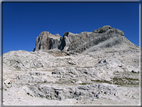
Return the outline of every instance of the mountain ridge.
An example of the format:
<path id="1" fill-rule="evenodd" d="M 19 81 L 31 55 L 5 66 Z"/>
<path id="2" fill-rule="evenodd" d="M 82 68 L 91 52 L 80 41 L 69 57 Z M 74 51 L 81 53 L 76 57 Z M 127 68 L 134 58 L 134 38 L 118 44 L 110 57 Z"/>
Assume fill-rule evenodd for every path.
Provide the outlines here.
<path id="1" fill-rule="evenodd" d="M 65 32 L 63 35 L 63 37 L 58 34 L 58 36 L 53 35 L 46 31 L 40 33 L 40 34 L 36 39 L 36 46 L 34 50 L 34 51 L 43 50 L 58 49 L 62 51 L 69 52 L 74 52 L 81 53 L 94 46 L 100 45 L 98 48 L 112 47 L 116 45 L 118 45 L 122 43 L 127 43 L 124 45 L 130 45 L 130 46 L 135 48 L 136 46 L 132 43 L 126 38 L 125 37 L 123 31 L 122 31 L 118 29 L 112 28 L 111 26 L 107 25 L 108 26 L 104 26 L 98 29 L 93 31 L 94 32 L 82 32 L 79 34 L 74 34 L 70 32 Z M 101 42 L 105 42 L 105 43 L 104 44 Z M 108 41 L 106 42 L 104 41 Z M 99 44 L 103 44 L 101 45 Z"/>

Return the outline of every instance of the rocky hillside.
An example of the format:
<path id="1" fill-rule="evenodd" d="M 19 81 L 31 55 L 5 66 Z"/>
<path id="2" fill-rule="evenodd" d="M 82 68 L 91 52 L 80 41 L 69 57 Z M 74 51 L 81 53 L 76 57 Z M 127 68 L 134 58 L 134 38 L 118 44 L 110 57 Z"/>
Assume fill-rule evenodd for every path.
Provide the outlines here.
<path id="1" fill-rule="evenodd" d="M 119 104 L 140 105 L 140 85 L 139 87 L 140 79 L 140 65 L 139 61 L 140 53 L 139 47 L 135 45 L 125 38 L 124 34 L 122 31 L 113 28 L 109 26 L 105 26 L 91 32 L 83 32 L 79 34 L 75 34 L 68 32 L 64 33 L 63 37 L 57 34 L 55 35 L 49 34 L 49 32 L 43 32 L 37 37 L 36 42 L 36 47 L 33 52 L 21 51 L 23 50 L 7 52 L 3 56 L 3 68 L 4 104 L 8 105 L 21 104 L 34 104 L 38 105 L 57 104 L 72 104 L 70 105 L 85 104 Z M 28 97 L 28 101 L 26 100 Z"/>
<path id="2" fill-rule="evenodd" d="M 35 47 L 34 51 L 43 50 L 57 49 L 65 51 L 81 53 L 84 52 L 91 52 L 104 48 L 118 46 L 120 47 L 120 45 L 129 45 L 127 46 L 135 48 L 137 47 L 124 37 L 124 33 L 121 30 L 113 28 L 110 26 L 104 26 L 100 28 L 96 30 L 95 30 L 92 32 L 82 32 L 79 34 L 74 34 L 70 32 L 65 32 L 62 38 L 59 34 L 53 35 L 48 33 L 50 32 L 45 32 L 45 31 L 41 33 L 40 34 L 36 39 L 36 49 Z"/>

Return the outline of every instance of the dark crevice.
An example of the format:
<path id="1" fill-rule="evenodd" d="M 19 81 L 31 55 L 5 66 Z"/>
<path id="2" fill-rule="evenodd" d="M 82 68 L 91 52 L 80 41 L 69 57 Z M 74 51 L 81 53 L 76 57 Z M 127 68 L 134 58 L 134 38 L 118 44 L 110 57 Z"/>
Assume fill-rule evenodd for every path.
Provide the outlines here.
<path id="1" fill-rule="evenodd" d="M 61 42 L 61 43 L 58 47 L 58 49 L 63 50 L 65 46 L 66 45 L 64 35 L 63 38 L 60 38 Z"/>

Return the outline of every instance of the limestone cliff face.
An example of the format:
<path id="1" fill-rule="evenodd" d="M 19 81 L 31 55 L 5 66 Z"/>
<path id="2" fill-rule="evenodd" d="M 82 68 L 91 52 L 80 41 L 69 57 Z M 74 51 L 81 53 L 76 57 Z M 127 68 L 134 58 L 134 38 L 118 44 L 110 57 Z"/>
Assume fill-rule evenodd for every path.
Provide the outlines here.
<path id="1" fill-rule="evenodd" d="M 36 49 L 35 47 L 34 51 L 43 50 L 48 50 L 56 48 L 58 48 L 61 43 L 60 44 L 61 40 L 59 39 L 63 38 L 58 34 L 54 35 L 50 33 L 49 35 L 49 32 L 45 31 L 43 32 L 39 33 L 41 34 L 36 38 Z"/>
<path id="2" fill-rule="evenodd" d="M 41 34 L 37 37 L 36 42 L 36 46 L 35 51 L 42 50 L 48 50 L 57 48 L 58 49 L 67 52 L 75 52 L 79 53 L 86 52 L 91 52 L 95 51 L 99 49 L 111 47 L 120 45 L 124 44 L 129 46 L 133 46 L 131 47 L 135 48 L 137 47 L 124 37 L 124 32 L 118 29 L 112 28 L 113 27 L 106 25 L 108 26 L 104 26 L 98 29 L 93 31 L 94 32 L 82 32 L 79 34 L 74 34 L 70 32 L 65 32 L 61 38 L 61 36 L 57 34 L 55 35 L 49 34 L 49 32 L 45 32 L 47 31 L 40 33 Z"/>

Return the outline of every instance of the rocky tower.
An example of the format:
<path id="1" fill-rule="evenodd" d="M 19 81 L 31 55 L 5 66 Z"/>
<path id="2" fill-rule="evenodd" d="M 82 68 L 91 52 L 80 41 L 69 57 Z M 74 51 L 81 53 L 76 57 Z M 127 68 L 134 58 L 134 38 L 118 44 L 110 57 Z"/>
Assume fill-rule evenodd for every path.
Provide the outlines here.
<path id="1" fill-rule="evenodd" d="M 35 47 L 34 51 L 43 50 L 48 50 L 56 48 L 58 48 L 61 43 L 61 40 L 59 39 L 63 38 L 58 34 L 56 34 L 54 35 L 50 33 L 49 35 L 49 32 L 45 31 L 43 32 L 39 33 L 41 34 L 36 38 L 36 49 Z"/>
<path id="2" fill-rule="evenodd" d="M 70 32 L 65 32 L 62 38 L 59 34 L 53 35 L 48 33 L 50 32 L 43 31 L 45 32 L 40 33 L 36 40 L 36 48 L 34 49 L 35 51 L 42 50 L 47 50 L 56 48 L 60 50 L 62 50 L 66 52 L 68 51 L 71 52 L 75 52 L 79 53 L 86 52 L 92 52 L 103 48 L 117 46 L 122 47 L 119 45 L 127 45 L 128 47 L 130 46 L 134 48 L 137 47 L 124 37 L 124 32 L 118 29 L 112 28 L 113 27 L 106 25 L 108 26 L 104 26 L 98 29 L 93 31 L 94 32 L 82 32 L 79 34 L 74 34 Z"/>

